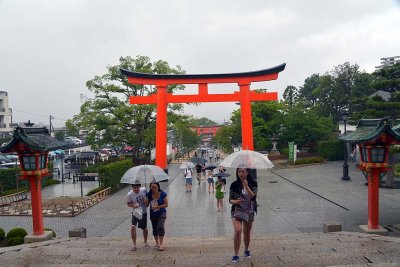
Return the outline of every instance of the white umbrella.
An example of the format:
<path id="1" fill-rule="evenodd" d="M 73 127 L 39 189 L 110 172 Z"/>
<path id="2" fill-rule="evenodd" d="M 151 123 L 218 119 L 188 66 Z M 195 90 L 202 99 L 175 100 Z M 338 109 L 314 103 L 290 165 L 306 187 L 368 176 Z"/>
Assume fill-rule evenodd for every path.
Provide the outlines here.
<path id="1" fill-rule="evenodd" d="M 149 183 L 153 181 L 159 182 L 160 181 L 168 180 L 169 176 L 165 173 L 163 169 L 155 165 L 140 165 L 131 168 L 124 174 L 120 181 L 120 183 L 132 184 L 144 184 Z"/>
<path id="2" fill-rule="evenodd" d="M 180 164 L 180 169 L 184 169 L 193 168 L 196 166 L 191 162 L 185 161 L 186 162 L 182 162 L 181 166 Z"/>
<path id="3" fill-rule="evenodd" d="M 266 169 L 274 167 L 273 163 L 269 160 L 267 156 L 257 152 L 249 150 L 240 150 L 242 151 L 235 152 L 227 156 L 220 164 L 220 166 L 231 168 L 240 168 L 261 169 Z"/>

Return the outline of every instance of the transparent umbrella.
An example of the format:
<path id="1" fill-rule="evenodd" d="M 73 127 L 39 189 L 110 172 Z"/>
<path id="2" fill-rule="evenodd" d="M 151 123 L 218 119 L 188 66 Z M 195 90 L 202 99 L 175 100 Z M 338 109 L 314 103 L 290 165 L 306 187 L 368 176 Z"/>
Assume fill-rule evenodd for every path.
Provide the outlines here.
<path id="1" fill-rule="evenodd" d="M 179 168 L 182 169 L 194 168 L 195 166 L 192 162 L 184 161 L 186 162 L 182 162 Z"/>
<path id="2" fill-rule="evenodd" d="M 168 180 L 169 176 L 165 173 L 163 169 L 155 165 L 140 165 L 131 168 L 124 174 L 120 181 L 120 183 L 132 184 L 145 184 L 149 183 L 153 181 L 159 182 L 161 181 Z"/>
<path id="3" fill-rule="evenodd" d="M 235 152 L 227 156 L 220 164 L 220 166 L 231 168 L 240 168 L 261 169 L 268 169 L 274 167 L 273 163 L 269 160 L 267 156 L 257 152 L 249 150 L 240 150 L 242 151 Z"/>

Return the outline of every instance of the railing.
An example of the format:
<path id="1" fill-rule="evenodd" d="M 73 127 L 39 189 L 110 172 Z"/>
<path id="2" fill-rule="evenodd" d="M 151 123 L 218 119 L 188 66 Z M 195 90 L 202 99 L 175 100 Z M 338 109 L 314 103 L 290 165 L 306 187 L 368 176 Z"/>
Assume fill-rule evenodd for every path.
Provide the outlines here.
<path id="1" fill-rule="evenodd" d="M 0 206 L 8 205 L 14 202 L 22 201 L 27 199 L 27 192 L 25 191 L 21 192 L 20 192 L 13 194 L 9 195 L 0 197 Z"/>
<path id="2" fill-rule="evenodd" d="M 90 207 L 107 198 L 111 195 L 111 187 L 109 187 L 92 195 L 79 202 L 71 204 L 72 208 L 72 214 L 70 215 L 74 216 L 82 212 Z"/>
<path id="3" fill-rule="evenodd" d="M 49 216 L 54 217 L 58 216 L 63 217 L 71 217 L 75 216 L 94 205 L 107 198 L 111 195 L 111 188 L 109 187 L 90 196 L 78 201 L 66 204 L 61 204 L 56 201 L 53 201 L 47 204 L 43 204 L 42 207 L 43 216 Z M 30 202 L 25 201 L 18 203 L 13 202 L 0 207 L 0 215 L 32 215 L 32 210 Z"/>

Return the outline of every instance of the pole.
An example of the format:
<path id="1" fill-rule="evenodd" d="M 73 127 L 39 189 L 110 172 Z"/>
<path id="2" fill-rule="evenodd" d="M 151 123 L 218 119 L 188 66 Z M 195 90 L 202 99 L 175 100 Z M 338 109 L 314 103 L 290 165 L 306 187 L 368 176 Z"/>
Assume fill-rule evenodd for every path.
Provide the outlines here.
<path id="1" fill-rule="evenodd" d="M 375 168 L 368 172 L 368 228 L 373 229 L 378 229 L 379 227 L 379 169 Z"/>
<path id="2" fill-rule="evenodd" d="M 166 150 L 167 128 L 167 99 L 166 101 L 167 93 L 167 86 L 163 85 L 157 85 L 157 102 L 156 132 L 157 132 L 156 139 L 156 165 L 160 167 L 165 170 L 167 169 Z"/>
<path id="3" fill-rule="evenodd" d="M 239 84 L 240 88 L 240 93 L 241 97 L 240 101 L 241 115 L 242 140 L 242 149 L 245 150 L 254 150 L 253 141 L 252 118 L 251 104 L 250 95 L 250 84 Z"/>
<path id="4" fill-rule="evenodd" d="M 32 176 L 28 178 L 29 180 L 31 193 L 32 211 L 33 231 L 33 235 L 40 235 L 44 233 L 43 224 L 42 204 L 41 191 L 41 176 L 40 174 L 36 176 Z"/>
<path id="5" fill-rule="evenodd" d="M 349 181 L 350 179 L 349 175 L 348 174 L 348 155 L 347 144 L 348 143 L 344 142 L 345 147 L 344 154 L 343 175 L 341 179 L 343 181 Z M 346 123 L 347 121 L 345 118 L 344 123 L 344 133 L 345 137 L 347 133 L 346 127 Z"/>

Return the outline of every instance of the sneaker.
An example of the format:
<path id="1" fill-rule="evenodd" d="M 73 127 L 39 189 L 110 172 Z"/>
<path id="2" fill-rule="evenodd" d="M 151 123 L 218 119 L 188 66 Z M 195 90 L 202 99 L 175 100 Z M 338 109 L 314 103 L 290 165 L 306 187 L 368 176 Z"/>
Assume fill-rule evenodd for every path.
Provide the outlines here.
<path id="1" fill-rule="evenodd" d="M 251 257 L 251 254 L 249 250 L 245 250 L 244 253 L 244 257 Z"/>
<path id="2" fill-rule="evenodd" d="M 232 259 L 232 261 L 230 262 L 234 263 L 238 263 L 239 261 L 239 256 L 233 256 Z"/>

